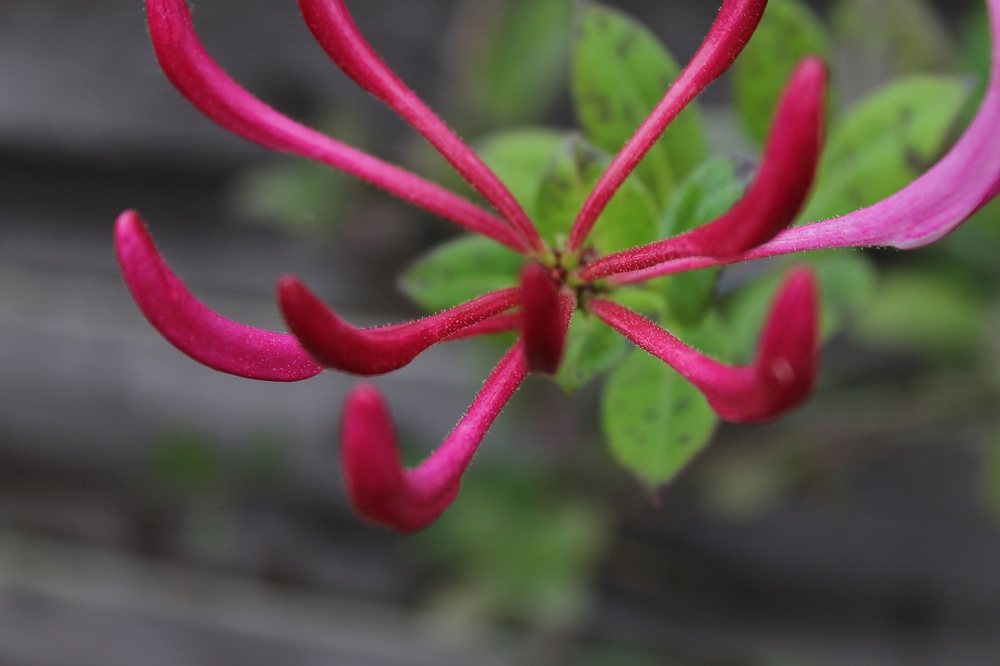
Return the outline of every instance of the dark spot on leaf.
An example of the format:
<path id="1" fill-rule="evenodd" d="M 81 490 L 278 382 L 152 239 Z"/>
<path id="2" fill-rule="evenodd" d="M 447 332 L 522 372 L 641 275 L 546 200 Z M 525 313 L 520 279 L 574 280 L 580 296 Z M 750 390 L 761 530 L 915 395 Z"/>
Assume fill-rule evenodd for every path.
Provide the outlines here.
<path id="1" fill-rule="evenodd" d="M 639 35 L 639 32 L 634 24 L 629 24 L 627 31 L 623 34 L 616 44 L 615 50 L 619 57 L 625 59 L 634 46 Z"/>
<path id="2" fill-rule="evenodd" d="M 901 129 L 907 128 L 913 121 L 915 114 L 914 109 L 907 105 L 899 107 L 898 118 Z"/>
<path id="3" fill-rule="evenodd" d="M 930 166 L 914 147 L 910 146 L 906 146 L 904 153 L 904 159 L 908 167 L 916 174 L 922 173 Z"/>

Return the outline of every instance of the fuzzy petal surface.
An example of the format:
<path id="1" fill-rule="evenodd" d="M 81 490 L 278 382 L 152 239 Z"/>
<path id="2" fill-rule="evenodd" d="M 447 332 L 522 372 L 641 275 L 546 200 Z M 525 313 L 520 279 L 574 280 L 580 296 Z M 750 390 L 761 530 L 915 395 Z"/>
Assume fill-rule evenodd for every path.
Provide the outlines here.
<path id="1" fill-rule="evenodd" d="M 206 51 L 195 33 L 191 13 L 186 0 L 146 0 L 148 22 L 155 53 L 166 76 L 187 99 L 204 114 L 229 131 L 265 147 L 306 157 L 353 175 L 471 231 L 485 235 L 517 251 L 525 251 L 525 243 L 504 221 L 450 191 L 293 121 L 257 99 L 228 76 Z"/>
<path id="2" fill-rule="evenodd" d="M 602 299 L 591 299 L 590 310 L 638 346 L 667 363 L 699 389 L 719 416 L 731 422 L 746 423 L 766 421 L 777 417 L 801 403 L 810 393 L 815 383 L 819 366 L 819 318 L 816 279 L 809 269 L 797 268 L 787 277 L 773 305 L 758 347 L 756 358 L 751 365 L 734 367 L 719 362 L 688 346 L 650 320 L 614 302 Z"/>
<path id="3" fill-rule="evenodd" d="M 450 337 L 465 328 L 483 322 L 516 306 L 520 301 L 520 289 L 512 288 L 490 293 L 438 314 L 412 322 L 371 329 L 357 328 L 345 322 L 298 279 L 286 276 L 279 281 L 278 296 L 280 307 L 290 329 L 304 346 L 323 366 L 355 374 L 368 376 L 386 373 L 406 365 L 427 348 Z"/>
<path id="4" fill-rule="evenodd" d="M 712 222 L 672 238 L 602 257 L 581 271 L 581 279 L 592 280 L 623 272 L 643 270 L 664 262 L 686 257 L 710 257 L 720 261 L 731 259 L 771 239 L 794 221 L 806 202 L 814 180 L 823 145 L 826 69 L 820 58 L 808 57 L 802 61 L 792 73 L 781 98 L 757 175 L 742 198 L 726 213 Z"/>
<path id="5" fill-rule="evenodd" d="M 138 214 L 127 210 L 118 218 L 115 228 L 115 248 L 124 280 L 140 310 L 153 327 L 174 346 L 190 357 L 214 369 L 246 378 L 275 381 L 299 381 L 317 375 L 324 368 L 316 363 L 293 335 L 262 330 L 235 322 L 219 315 L 196 299 L 163 260 Z"/>
<path id="6" fill-rule="evenodd" d="M 404 84 L 378 55 L 359 31 L 343 0 L 299 0 L 300 10 L 314 36 L 338 67 L 364 89 L 383 101 L 426 138 L 456 170 L 507 219 L 533 250 L 539 251 L 543 249 L 541 238 L 524 211 L 508 189 L 474 152 L 424 104 L 414 92 Z"/>
<path id="7" fill-rule="evenodd" d="M 507 353 L 494 370 L 460 422 L 435 453 L 413 470 L 406 470 L 402 465 L 390 412 L 378 389 L 372 384 L 360 384 L 351 391 L 346 400 L 341 423 L 341 460 L 349 498 L 356 511 L 368 521 L 402 532 L 414 532 L 429 526 L 453 501 L 459 490 L 461 478 L 488 429 L 527 373 L 522 347 L 519 343 Z"/>
<path id="8" fill-rule="evenodd" d="M 680 112 L 703 90 L 727 69 L 741 52 L 757 27 L 767 4 L 767 0 L 724 0 L 716 19 L 699 49 L 666 93 L 664 97 L 614 159 L 591 192 L 572 228 L 569 240 L 569 250 L 579 250 L 596 221 L 612 196 Z"/>

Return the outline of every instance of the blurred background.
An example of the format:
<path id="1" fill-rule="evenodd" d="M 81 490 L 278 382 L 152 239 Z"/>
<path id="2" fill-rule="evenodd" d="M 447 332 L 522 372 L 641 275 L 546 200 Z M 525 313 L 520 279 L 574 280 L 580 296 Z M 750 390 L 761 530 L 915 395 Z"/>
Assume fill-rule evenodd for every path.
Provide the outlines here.
<path id="1" fill-rule="evenodd" d="M 606 451 L 596 415 L 600 381 L 568 398 L 551 382 L 529 379 L 491 430 L 452 510 L 423 534 L 404 538 L 364 525 L 344 503 L 336 446 L 340 402 L 354 379 L 333 373 L 294 385 L 259 383 L 212 372 L 174 350 L 141 318 L 118 274 L 111 237 L 114 218 L 127 207 L 140 210 L 169 263 L 200 299 L 227 316 L 253 325 L 281 329 L 272 287 L 282 273 L 298 274 L 351 322 L 384 324 L 420 314 L 396 289 L 396 278 L 414 258 L 454 232 L 448 225 L 327 169 L 256 148 L 208 122 L 172 89 L 153 58 L 140 0 L 4 0 L 0 5 L 0 663 L 16 665 L 439 664 L 748 665 L 997 664 L 1000 651 L 1000 263 L 1000 213 L 994 205 L 938 246 L 910 253 L 870 253 L 880 272 L 854 325 L 825 347 L 822 386 L 806 407 L 773 425 L 720 428 L 713 444 L 668 487 L 650 496 Z M 500 127 L 523 124 L 575 126 L 566 85 L 570 0 L 370 0 L 349 3 L 362 30 L 391 66 L 463 135 L 473 141 Z M 347 141 L 458 188 L 456 181 L 407 126 L 341 76 L 311 38 L 291 0 L 199 0 L 193 9 L 205 46 L 236 79 L 278 109 Z M 830 25 L 837 103 L 846 107 L 894 76 L 915 72 L 960 72 L 982 84 L 987 43 L 982 2 L 842 0 L 813 4 Z M 378 380 L 392 406 L 410 461 L 427 454 L 455 424 L 499 353 L 489 344 L 461 343 L 432 349 L 407 368 Z M 714 18 L 717 1 L 613 2 L 643 21 L 685 62 Z M 755 156 L 725 106 L 731 94 L 725 78 L 703 97 L 715 153 Z"/>

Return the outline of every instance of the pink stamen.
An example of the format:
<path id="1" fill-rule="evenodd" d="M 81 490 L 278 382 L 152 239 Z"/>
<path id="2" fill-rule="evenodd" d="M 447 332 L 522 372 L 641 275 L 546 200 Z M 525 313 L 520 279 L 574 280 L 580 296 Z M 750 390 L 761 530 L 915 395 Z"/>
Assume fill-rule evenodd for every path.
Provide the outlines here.
<path id="1" fill-rule="evenodd" d="M 400 458 L 390 412 L 377 388 L 369 384 L 362 384 L 353 389 L 346 400 L 341 423 L 341 460 L 349 498 L 356 511 L 367 520 L 402 532 L 413 532 L 427 527 L 447 508 L 457 495 L 462 477 L 488 429 L 527 373 L 522 346 L 518 343 L 504 357 L 492 373 L 460 422 L 435 453 L 413 470 L 405 471 Z"/>
<path id="2" fill-rule="evenodd" d="M 638 346 L 667 363 L 704 393 L 713 409 L 724 419 L 739 423 L 759 422 L 774 418 L 799 404 L 807 397 L 815 383 L 819 365 L 818 310 L 816 279 L 808 269 L 799 268 L 792 271 L 785 281 L 772 307 L 754 362 L 750 366 L 735 367 L 722 364 L 689 347 L 651 321 L 620 305 L 604 299 L 591 299 L 589 309 Z"/>
<path id="3" fill-rule="evenodd" d="M 300 9 L 307 24 L 317 40 L 339 67 L 360 86 L 383 101 L 426 138 L 456 169 L 462 176 L 494 206 L 499 213 L 511 223 L 531 249 L 537 252 L 544 252 L 544 245 L 537 231 L 520 205 L 502 182 L 462 140 L 439 119 L 391 70 L 362 36 L 342 0 L 299 0 Z"/>
<path id="4" fill-rule="evenodd" d="M 298 381 L 317 375 L 322 369 L 292 335 L 263 330 L 243 325 L 218 315 L 196 299 L 163 260 L 138 214 L 127 210 L 119 216 L 115 228 L 115 248 L 124 279 L 137 305 L 151 325 L 174 346 L 190 357 L 214 369 L 246 378 L 273 381 Z"/>
<path id="5" fill-rule="evenodd" d="M 490 293 L 436 315 L 412 322 L 371 329 L 356 328 L 343 321 L 299 280 L 291 276 L 279 280 L 278 295 L 280 308 L 290 329 L 303 345 L 323 366 L 366 376 L 386 373 L 404 366 L 429 347 L 468 327 L 500 314 L 516 306 L 520 301 L 520 289 L 512 288 Z"/>
<path id="6" fill-rule="evenodd" d="M 826 78 L 826 67 L 819 58 L 810 57 L 803 60 L 790 76 L 776 114 L 758 174 L 741 200 L 724 215 L 710 223 L 669 239 L 605 256 L 585 267 L 580 274 L 581 279 L 591 281 L 619 273 L 642 270 L 670 260 L 695 256 L 707 256 L 719 261 L 731 259 L 769 240 L 792 223 L 801 211 L 812 186 L 822 147 Z"/>
<path id="7" fill-rule="evenodd" d="M 572 228 L 569 241 L 569 249 L 574 252 L 580 249 L 597 219 L 613 195 L 674 119 L 694 98 L 729 67 L 742 50 L 754 32 L 766 7 L 767 0 L 725 0 L 713 25 L 699 49 L 660 102 L 618 154 L 601 177 L 585 203 Z"/>
<path id="8" fill-rule="evenodd" d="M 147 15 L 153 46 L 160 64 L 169 80 L 193 105 L 218 124 L 237 135 L 271 149 L 293 153 L 325 164 L 353 175 L 471 231 L 487 236 L 518 252 L 527 252 L 528 246 L 504 221 L 457 195 L 396 166 L 387 163 L 299 124 L 261 102 L 229 77 L 208 54 L 195 33 L 190 11 L 185 0 L 147 0 Z"/>

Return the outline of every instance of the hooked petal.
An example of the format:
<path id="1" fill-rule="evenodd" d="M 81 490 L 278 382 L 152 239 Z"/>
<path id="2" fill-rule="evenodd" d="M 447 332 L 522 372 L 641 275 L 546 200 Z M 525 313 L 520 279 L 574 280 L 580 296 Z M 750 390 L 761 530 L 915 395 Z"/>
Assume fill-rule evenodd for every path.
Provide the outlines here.
<path id="1" fill-rule="evenodd" d="M 308 26 L 319 43 L 339 67 L 360 86 L 383 101 L 426 138 L 456 169 L 466 180 L 510 222 L 533 250 L 543 250 L 541 238 L 524 211 L 508 189 L 474 152 L 404 84 L 377 54 L 361 34 L 342 0 L 299 0 L 300 9 Z"/>
<path id="2" fill-rule="evenodd" d="M 519 252 L 525 251 L 526 245 L 505 222 L 461 197 L 439 186 L 297 123 L 263 103 L 230 78 L 208 54 L 195 33 L 191 13 L 186 0 L 146 0 L 148 22 L 155 53 L 168 79 L 200 111 L 226 129 L 246 139 L 275 150 L 286 151 L 312 159 L 353 175 L 467 229 L 491 238 Z"/>
<path id="3" fill-rule="evenodd" d="M 404 470 L 399 454 L 390 412 L 377 388 L 370 384 L 360 384 L 350 392 L 345 403 L 341 428 L 341 461 L 349 498 L 356 511 L 368 521 L 402 532 L 413 532 L 427 527 L 449 506 L 458 493 L 461 479 L 482 439 L 503 407 L 523 380 L 527 372 L 522 348 L 519 343 L 509 351 L 494 370 L 460 422 L 435 453 L 413 470 Z"/>
<path id="4" fill-rule="evenodd" d="M 246 378 L 275 381 L 298 381 L 317 375 L 322 370 L 293 335 L 262 330 L 234 322 L 217 314 L 196 299 L 162 259 L 140 217 L 133 211 L 126 211 L 119 216 L 115 228 L 115 248 L 123 277 L 137 305 L 151 325 L 173 345 L 188 356 L 214 369 Z"/>
<path id="5" fill-rule="evenodd" d="M 528 367 L 530 371 L 548 374 L 556 374 L 562 359 L 569 322 L 572 312 L 572 298 L 570 300 L 568 316 L 563 296 L 557 284 L 550 274 L 550 270 L 538 262 L 528 262 L 521 273 L 522 311 L 522 338 Z"/>
<path id="6" fill-rule="evenodd" d="M 987 0 L 992 38 L 991 72 L 984 98 L 974 118 L 960 139 L 940 161 L 918 178 L 895 194 L 872 205 L 839 217 L 794 227 L 781 232 L 772 240 L 731 260 L 724 261 L 699 257 L 677 260 L 649 269 L 617 277 L 615 281 L 623 284 L 724 263 L 731 263 L 803 251 L 849 247 L 882 246 L 911 249 L 931 243 L 948 234 L 1000 193 L 1000 45 L 1000 0 Z"/>
<path id="7" fill-rule="evenodd" d="M 774 302 L 759 344 L 756 357 L 751 365 L 734 367 L 720 363 L 689 347 L 651 321 L 611 301 L 595 298 L 588 304 L 592 311 L 638 346 L 669 364 L 703 393 L 712 407 L 725 420 L 741 423 L 761 422 L 774 418 L 801 403 L 811 391 L 815 383 L 819 368 L 818 307 L 816 279 L 809 269 L 799 268 L 791 270 Z"/>
<path id="8" fill-rule="evenodd" d="M 290 329 L 299 340 L 323 366 L 361 375 L 374 375 L 386 373 L 404 366 L 429 347 L 458 333 L 464 328 L 484 321 L 516 306 L 520 299 L 520 289 L 511 288 L 490 293 L 436 315 L 412 322 L 371 329 L 356 328 L 343 321 L 298 279 L 284 276 L 279 282 L 278 290 L 279 305 Z"/>
<path id="9" fill-rule="evenodd" d="M 579 277 L 591 281 L 619 273 L 642 270 L 664 262 L 685 257 L 702 256 L 725 261 L 769 240 L 792 223 L 802 208 L 812 187 L 822 148 L 826 81 L 826 67 L 818 57 L 806 57 L 792 72 L 781 98 L 757 175 L 742 198 L 727 212 L 713 222 L 668 239 L 602 257 L 584 268 Z"/>
<path id="10" fill-rule="evenodd" d="M 668 90 L 661 101 L 628 141 L 603 174 L 586 201 L 572 228 L 568 246 L 570 250 L 579 250 L 596 221 L 612 196 L 664 132 L 669 124 L 700 92 L 728 69 L 755 31 L 767 4 L 767 0 L 724 0 L 718 15 L 698 51 Z"/>

